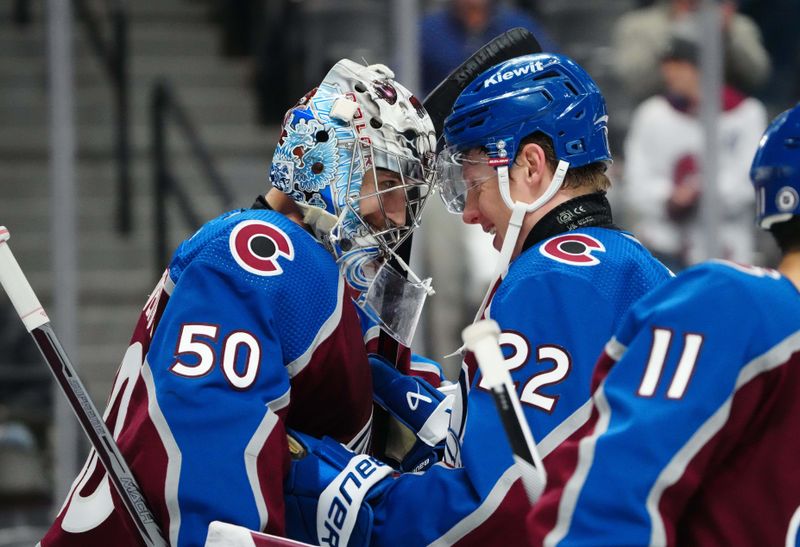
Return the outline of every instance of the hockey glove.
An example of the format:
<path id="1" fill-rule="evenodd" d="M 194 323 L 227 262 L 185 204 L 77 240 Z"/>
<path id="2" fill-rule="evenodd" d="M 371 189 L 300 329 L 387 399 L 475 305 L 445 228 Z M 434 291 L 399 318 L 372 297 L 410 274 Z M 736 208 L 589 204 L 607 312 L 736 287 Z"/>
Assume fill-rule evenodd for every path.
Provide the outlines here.
<path id="1" fill-rule="evenodd" d="M 454 395 L 448 395 L 437 389 L 421 378 L 402 374 L 383 358 L 372 353 L 369 357 L 373 381 L 373 397 L 376 403 L 410 431 L 410 435 L 393 430 L 395 438 L 390 444 L 393 450 L 387 449 L 387 455 L 397 460 L 401 471 L 421 471 L 437 461 L 447 434 Z M 411 440 L 404 442 L 396 437 L 404 436 Z"/>
<path id="2" fill-rule="evenodd" d="M 290 432 L 290 448 L 293 460 L 289 474 L 285 482 L 286 524 L 287 537 L 316 545 L 336 547 L 359 547 L 368 545 L 372 531 L 373 513 L 370 502 L 377 501 L 391 482 L 388 478 L 393 472 L 391 467 L 367 455 L 357 455 L 329 437 L 325 437 L 321 440 L 295 432 Z"/>

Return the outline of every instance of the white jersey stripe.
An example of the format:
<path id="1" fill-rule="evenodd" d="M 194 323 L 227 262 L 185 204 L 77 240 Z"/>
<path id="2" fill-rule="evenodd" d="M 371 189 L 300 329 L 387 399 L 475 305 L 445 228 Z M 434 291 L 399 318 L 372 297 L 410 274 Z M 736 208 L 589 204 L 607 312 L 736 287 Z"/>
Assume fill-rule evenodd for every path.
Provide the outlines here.
<path id="1" fill-rule="evenodd" d="M 797 547 L 797 540 L 798 532 L 800 532 L 800 507 L 798 507 L 791 519 L 788 529 L 785 543 L 785 547 Z"/>
<path id="2" fill-rule="evenodd" d="M 429 547 L 442 547 L 452 545 L 480 526 L 484 522 L 495 512 L 500 504 L 505 498 L 513 483 L 521 478 L 519 467 L 515 465 L 511 465 L 498 480 L 485 500 L 475 510 L 460 521 L 438 539 L 431 543 Z"/>
<path id="3" fill-rule="evenodd" d="M 339 324 L 342 314 L 342 308 L 344 300 L 344 279 L 340 275 L 338 281 L 336 308 L 323 324 L 312 342 L 303 354 L 285 366 L 291 379 L 305 368 L 309 363 L 311 358 L 319 345 L 331 335 Z"/>
<path id="4" fill-rule="evenodd" d="M 623 356 L 626 351 L 627 351 L 627 347 L 619 342 L 616 337 L 612 337 L 606 344 L 604 349 L 605 353 L 609 355 L 615 362 L 620 360 Z"/>
<path id="5" fill-rule="evenodd" d="M 591 415 L 592 405 L 591 399 L 588 399 L 585 403 L 578 408 L 574 412 L 543 438 L 541 442 L 537 443 L 537 447 L 540 455 L 543 458 L 556 448 L 578 429 L 585 424 Z"/>
<path id="6" fill-rule="evenodd" d="M 579 446 L 578 464 L 574 473 L 565 486 L 563 494 L 559 504 L 558 517 L 556 525 L 544 539 L 543 545 L 556 545 L 566 534 L 569 529 L 579 494 L 585 481 L 594 458 L 595 449 L 597 438 L 606 431 L 610 422 L 611 411 L 604 392 L 604 383 L 598 387 L 593 399 L 599 415 L 598 422 L 593 433 L 580 441 Z"/>
<path id="7" fill-rule="evenodd" d="M 258 511 L 260 523 L 259 530 L 265 530 L 267 525 L 269 516 L 267 507 L 265 501 L 265 497 L 262 492 L 258 474 L 258 457 L 265 445 L 269 436 L 275 427 L 279 420 L 277 415 L 268 405 L 265 415 L 245 448 L 244 459 L 245 466 L 248 479 Z"/>
<path id="8" fill-rule="evenodd" d="M 168 532 L 170 545 L 178 545 L 178 533 L 180 529 L 181 517 L 178 501 L 178 486 L 182 459 L 182 455 L 163 414 L 158 404 L 152 372 L 146 357 L 141 370 L 141 376 L 146 387 L 148 400 L 148 415 L 158 434 L 167 455 L 167 463 L 164 490 L 164 496 L 169 516 L 170 523 Z"/>

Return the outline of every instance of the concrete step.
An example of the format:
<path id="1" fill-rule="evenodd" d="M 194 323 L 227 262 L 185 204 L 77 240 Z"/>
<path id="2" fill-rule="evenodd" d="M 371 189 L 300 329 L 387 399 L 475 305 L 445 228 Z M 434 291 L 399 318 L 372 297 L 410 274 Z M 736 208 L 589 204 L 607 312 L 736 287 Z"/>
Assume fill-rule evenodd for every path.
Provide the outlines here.
<path id="1" fill-rule="evenodd" d="M 176 90 L 182 105 L 190 112 L 194 123 L 200 127 L 222 123 L 239 123 L 243 125 L 256 125 L 255 99 L 249 88 L 225 82 L 219 87 L 190 88 L 183 85 Z M 0 122 L 5 126 L 49 126 L 49 99 L 43 90 L 36 90 L 28 85 L 15 89 L 0 89 Z M 113 92 L 108 85 L 104 84 L 90 88 L 81 88 L 75 102 L 75 120 L 78 125 L 104 124 L 115 128 L 116 113 Z M 129 98 L 129 116 L 134 120 L 140 120 L 149 126 L 153 85 L 151 81 L 149 86 L 143 88 Z"/>
<path id="2" fill-rule="evenodd" d="M 213 57 L 218 54 L 219 39 L 217 30 L 206 22 L 197 20 L 181 21 L 156 20 L 144 25 L 129 25 L 128 48 L 131 55 L 148 57 L 160 55 L 187 55 Z M 45 26 L 43 21 L 24 29 L 1 25 L 0 48 L 4 55 L 27 59 L 43 58 L 47 47 Z M 94 57 L 95 53 L 90 43 L 83 23 L 77 20 L 73 30 L 73 50 L 78 57 Z"/>
<path id="3" fill-rule="evenodd" d="M 88 252 L 107 254 L 113 251 L 126 240 L 114 232 L 114 218 L 113 201 L 101 198 L 85 198 L 77 202 L 78 212 L 78 227 L 81 245 Z M 25 234 L 33 240 L 28 243 L 34 248 L 44 248 L 49 240 L 51 228 L 50 224 L 51 212 L 49 206 L 42 207 L 40 201 L 30 198 L 9 198 L 8 202 L 0 205 L 0 216 L 4 225 L 16 233 Z M 130 239 L 133 244 L 144 235 L 149 235 L 146 240 L 147 248 L 150 248 L 151 240 L 149 236 L 154 219 L 153 205 L 141 199 L 134 199 L 132 211 L 137 228 Z M 223 212 L 221 203 L 215 194 L 196 193 L 194 205 L 201 219 L 212 218 Z M 169 226 L 181 231 L 193 229 L 184 223 L 183 218 L 177 208 L 172 202 L 168 202 L 167 207 Z M 125 253 L 134 252 L 138 249 L 125 249 Z"/>
<path id="4" fill-rule="evenodd" d="M 158 0 L 138 0 L 125 3 L 131 25 L 137 25 L 168 21 L 179 23 L 193 23 L 212 25 L 212 17 L 207 3 L 193 0 L 168 1 Z M 15 0 L 0 0 L 0 24 L 17 27 L 11 20 L 11 16 Z M 32 16 L 31 27 L 42 23 L 45 18 L 45 7 L 44 2 L 34 2 L 28 1 Z M 90 9 L 100 17 L 107 15 L 107 3 L 100 0 L 89 1 Z M 78 25 L 80 21 L 75 21 L 74 25 Z"/>
<path id="5" fill-rule="evenodd" d="M 200 138 L 215 156 L 227 154 L 254 154 L 273 150 L 275 136 L 267 133 L 259 127 L 232 123 L 221 123 L 213 125 L 195 126 Z M 0 126 L 0 158 L 8 157 L 43 158 L 49 154 L 49 127 L 32 125 L 19 127 Z M 77 156 L 100 157 L 110 157 L 114 149 L 114 127 L 102 125 L 77 125 Z M 149 125 L 137 121 L 131 124 L 130 131 L 131 154 L 145 156 L 151 153 L 151 129 Z M 187 154 L 191 148 L 183 135 L 179 134 L 169 140 L 169 154 Z"/>
<path id="6" fill-rule="evenodd" d="M 192 21 L 210 24 L 210 15 L 207 3 L 194 0 L 169 1 L 151 0 L 138 0 L 134 2 L 127 2 L 128 12 L 133 25 L 149 24 L 158 21 L 166 21 L 187 22 Z"/>
<path id="7" fill-rule="evenodd" d="M 137 304 L 141 305 L 142 295 L 146 298 L 156 281 L 152 268 L 147 265 L 140 265 L 135 268 L 121 269 L 115 268 L 80 272 L 78 283 L 79 299 L 79 305 L 115 304 L 120 303 L 133 305 Z M 52 271 L 26 271 L 26 275 L 42 301 L 52 302 L 52 296 L 54 289 Z M 24 259 L 19 257 L 20 264 L 25 268 Z"/>
<path id="8" fill-rule="evenodd" d="M 129 72 L 129 96 L 134 97 L 140 96 L 149 97 L 152 89 L 157 80 L 162 79 L 172 83 L 179 91 L 186 88 L 198 91 L 203 96 L 212 93 L 218 94 L 226 90 L 237 90 L 247 97 L 251 94 L 249 84 L 251 70 L 247 67 L 232 67 L 220 68 L 213 65 L 206 70 L 188 69 L 182 71 L 170 72 L 159 64 L 152 67 L 143 67 L 142 72 Z M 32 65 L 15 72 L 16 63 L 6 62 L 0 58 L 0 74 L 6 79 L 0 91 L 0 104 L 9 105 L 21 100 L 23 106 L 31 102 L 38 106 L 36 99 L 42 100 L 47 98 L 47 70 L 44 64 L 37 66 Z M 103 98 L 101 91 L 112 89 L 111 80 L 102 72 L 96 74 L 86 71 L 76 71 L 74 81 L 77 89 L 75 100 L 79 105 Z M 34 94 L 33 98 L 26 98 L 26 94 Z M 86 100 L 81 96 L 88 94 Z"/>
<path id="9" fill-rule="evenodd" d="M 116 345 L 118 350 L 122 350 L 121 356 L 129 341 L 141 311 L 149 295 L 143 295 L 140 304 L 122 305 L 98 305 L 81 309 L 79 316 L 79 339 L 81 344 L 85 346 L 94 345 Z M 152 281 L 154 287 L 156 281 Z"/>
<path id="10" fill-rule="evenodd" d="M 250 77 L 251 67 L 245 62 L 232 63 L 224 62 L 214 57 L 185 55 L 166 57 L 155 56 L 149 57 L 133 57 L 129 68 L 130 83 L 133 94 L 149 90 L 155 79 L 164 77 L 186 87 L 196 86 L 216 89 L 222 87 L 242 87 Z M 0 60 L 0 75 L 4 76 L 4 89 L 2 97 L 20 88 L 32 90 L 44 94 L 46 89 L 47 67 L 44 57 L 29 60 L 21 58 L 2 56 Z M 76 85 L 81 89 L 85 86 L 108 86 L 110 80 L 97 61 L 90 57 L 78 57 L 74 66 L 74 77 Z"/>
<path id="11" fill-rule="evenodd" d="M 274 146 L 252 153 L 241 153 L 216 158 L 216 165 L 233 193 L 242 197 L 247 205 L 255 194 L 264 192 L 267 187 L 269 165 Z M 22 198 L 35 198 L 43 201 L 42 207 L 47 207 L 51 193 L 50 170 L 47 160 L 41 161 L 6 155 L 0 149 L 0 159 L 5 169 L 0 187 L 6 189 L 5 196 L 11 197 L 12 191 L 14 196 Z M 76 163 L 75 178 L 77 197 L 104 197 L 110 199 L 116 196 L 117 182 L 116 164 L 107 157 L 93 161 L 80 157 Z M 209 192 L 208 182 L 198 169 L 198 165 L 193 156 L 172 152 L 169 158 L 171 167 L 179 179 L 187 188 L 200 193 Z M 133 194 L 145 202 L 152 198 L 153 186 L 153 167 L 148 156 L 133 157 L 130 174 Z"/>

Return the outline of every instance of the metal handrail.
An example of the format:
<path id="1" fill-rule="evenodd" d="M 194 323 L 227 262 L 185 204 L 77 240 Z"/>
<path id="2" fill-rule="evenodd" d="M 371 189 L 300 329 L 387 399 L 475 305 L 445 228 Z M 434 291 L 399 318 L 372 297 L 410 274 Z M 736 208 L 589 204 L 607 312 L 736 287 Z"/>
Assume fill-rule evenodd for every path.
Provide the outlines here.
<path id="1" fill-rule="evenodd" d="M 151 93 L 151 128 L 154 187 L 154 205 L 155 267 L 156 275 L 160 275 L 169 260 L 168 235 L 168 218 L 166 212 L 166 201 L 170 195 L 174 197 L 185 222 L 195 231 L 203 223 L 192 202 L 191 193 L 185 191 L 171 166 L 167 140 L 167 123 L 171 120 L 180 131 L 188 143 L 193 157 L 198 162 L 210 185 L 226 210 L 233 208 L 234 196 L 218 169 L 207 147 L 202 141 L 194 124 L 171 85 L 163 79 L 156 82 Z"/>
<path id="2" fill-rule="evenodd" d="M 128 20 L 125 0 L 115 0 L 110 3 L 110 15 L 111 33 L 110 37 L 103 36 L 98 16 L 90 7 L 86 0 L 73 0 L 78 17 L 83 23 L 88 39 L 93 51 L 100 60 L 110 80 L 113 94 L 116 119 L 115 147 L 117 159 L 117 185 L 116 223 L 118 232 L 124 235 L 129 234 L 133 227 L 131 200 L 130 165 L 130 148 L 129 97 L 130 93 L 128 51 Z"/>

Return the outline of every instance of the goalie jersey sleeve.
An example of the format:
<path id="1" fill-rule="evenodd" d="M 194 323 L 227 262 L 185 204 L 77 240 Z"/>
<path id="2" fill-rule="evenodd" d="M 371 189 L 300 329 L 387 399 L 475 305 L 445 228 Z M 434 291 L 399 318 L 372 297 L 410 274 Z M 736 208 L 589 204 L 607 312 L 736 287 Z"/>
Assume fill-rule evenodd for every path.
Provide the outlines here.
<path id="1" fill-rule="evenodd" d="M 500 342 L 527 418 L 544 456 L 574 430 L 576 417 L 588 416 L 591 374 L 598 354 L 629 306 L 649 290 L 668 278 L 669 272 L 636 241 L 622 232 L 600 228 L 585 228 L 540 242 L 516 259 L 490 302 L 489 315 L 502 327 Z M 524 521 L 529 505 L 490 393 L 482 386 L 479 372 L 468 395 L 466 427 L 460 457 L 463 466 L 454 468 L 439 464 L 421 474 L 405 474 L 395 479 L 375 508 L 374 545 L 458 545 L 523 544 L 527 540 Z M 573 254 L 557 251 L 566 247 Z"/>
<path id="2" fill-rule="evenodd" d="M 533 545 L 796 545 L 800 515 L 800 397 L 800 297 L 794 285 L 775 271 L 715 261 L 689 270 L 636 304 L 608 346 L 595 371 L 594 409 L 584 432 L 561 445 L 552 455 L 560 472 L 550 474 L 546 492 L 527 519 Z"/>
<path id="3" fill-rule="evenodd" d="M 210 521 L 220 520 L 276 534 L 284 533 L 282 485 L 289 461 L 285 430 L 286 426 L 315 435 L 328 434 L 358 451 L 368 445 L 371 416 L 371 379 L 357 314 L 334 260 L 309 234 L 277 212 L 247 210 L 228 214 L 208 223 L 176 251 L 168 270 L 144 308 L 114 384 L 105 417 L 166 538 L 173 546 L 203 545 Z M 93 451 L 41 545 L 120 546 L 141 544 L 139 537 Z"/>

